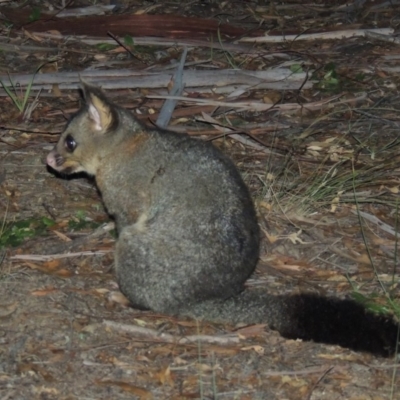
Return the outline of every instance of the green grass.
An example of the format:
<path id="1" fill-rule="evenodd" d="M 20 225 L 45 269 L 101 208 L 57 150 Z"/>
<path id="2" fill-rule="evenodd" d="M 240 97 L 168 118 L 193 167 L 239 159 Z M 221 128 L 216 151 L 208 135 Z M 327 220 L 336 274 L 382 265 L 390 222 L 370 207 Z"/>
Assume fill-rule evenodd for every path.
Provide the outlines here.
<path id="1" fill-rule="evenodd" d="M 394 294 L 398 282 L 400 271 L 393 267 L 390 280 L 383 282 L 374 263 L 374 254 L 364 231 L 365 221 L 359 212 L 363 204 L 372 204 L 377 207 L 381 206 L 393 220 L 392 227 L 394 232 L 398 232 L 400 227 L 400 207 L 398 197 L 385 188 L 390 188 L 395 185 L 393 176 L 397 176 L 398 162 L 397 156 L 400 145 L 400 139 L 373 142 L 373 137 L 369 137 L 352 145 L 353 152 L 334 163 L 328 158 L 330 148 L 323 149 L 315 156 L 321 160 L 315 164 L 316 159 L 310 158 L 311 163 L 303 160 L 297 163 L 296 156 L 288 155 L 285 160 L 279 159 L 280 168 L 273 168 L 274 161 L 269 161 L 265 176 L 259 179 L 264 183 L 260 200 L 270 204 L 270 212 L 276 212 L 278 218 L 285 218 L 292 226 L 301 229 L 303 217 L 311 223 L 317 225 L 319 221 L 334 221 L 336 210 L 345 207 L 354 209 L 358 215 L 358 222 L 364 246 L 368 256 L 374 277 L 375 290 L 368 294 L 347 274 L 347 278 L 351 286 L 353 298 L 371 312 L 400 319 L 400 303 Z M 394 237 L 394 260 L 389 260 L 395 267 L 398 263 L 397 254 L 399 237 Z M 331 144 L 346 149 L 351 145 L 341 142 L 346 136 Z M 339 241 L 344 238 L 338 233 L 336 237 Z M 332 234 L 335 234 L 336 228 L 331 228 Z"/>
<path id="2" fill-rule="evenodd" d="M 32 77 L 25 91 L 26 92 L 22 92 L 17 84 L 13 82 L 9 74 L 9 84 L 7 84 L 0 79 L 0 83 L 4 90 L 20 113 L 21 116 L 27 111 L 28 105 L 28 101 L 31 94 L 32 86 L 36 75 L 40 70 L 44 66 L 57 60 L 58 59 L 54 58 L 46 61 L 38 66 L 32 75 Z M 36 95 L 36 101 L 40 93 L 40 92 Z"/>

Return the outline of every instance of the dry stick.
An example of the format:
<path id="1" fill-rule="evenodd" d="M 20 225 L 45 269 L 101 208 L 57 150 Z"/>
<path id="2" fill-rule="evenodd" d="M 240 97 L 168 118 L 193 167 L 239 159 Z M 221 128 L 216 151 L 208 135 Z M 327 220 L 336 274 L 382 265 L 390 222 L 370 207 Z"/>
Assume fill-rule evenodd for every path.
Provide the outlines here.
<path id="1" fill-rule="evenodd" d="M 181 96 L 184 88 L 185 83 L 182 78 L 187 55 L 187 48 L 184 48 L 178 67 L 173 76 L 173 85 L 170 91 L 170 95 L 175 96 Z M 176 100 L 166 99 L 159 113 L 158 117 L 155 125 L 163 129 L 166 129 L 172 117 L 172 115 L 176 106 L 177 102 Z"/>
<path id="2" fill-rule="evenodd" d="M 312 386 L 309 391 L 309 393 L 305 398 L 306 400 L 310 400 L 312 395 L 312 394 L 319 383 L 324 379 L 327 374 L 331 372 L 334 368 L 335 367 L 331 366 L 327 368 L 326 369 L 326 370 L 322 372 L 321 376 L 319 378 Z"/>
<path id="3" fill-rule="evenodd" d="M 400 39 L 391 35 L 379 33 L 380 32 L 367 31 L 365 34 L 366 37 L 376 40 L 381 40 L 379 41 L 387 42 L 391 43 L 398 44 L 400 43 Z"/>
<path id="4" fill-rule="evenodd" d="M 98 238 L 110 231 L 116 228 L 114 222 L 108 222 L 107 224 L 100 227 L 96 229 L 91 233 L 82 237 L 75 239 L 71 241 L 58 244 L 52 247 L 52 253 L 56 254 L 70 252 L 84 245 L 90 241 Z"/>
<path id="5" fill-rule="evenodd" d="M 145 96 L 148 98 L 160 99 L 167 98 L 175 98 L 182 101 L 189 102 L 198 103 L 198 105 L 202 104 L 213 105 L 219 107 L 239 108 L 239 111 L 253 110 L 256 111 L 281 110 L 285 111 L 290 110 L 304 109 L 313 110 L 319 109 L 324 105 L 339 99 L 344 95 L 343 93 L 316 102 L 300 104 L 301 103 L 273 104 L 267 104 L 259 102 L 253 102 L 249 101 L 245 102 L 229 102 L 217 101 L 206 99 L 200 99 L 185 97 L 162 96 L 152 95 Z M 348 98 L 344 100 L 340 100 L 340 103 L 346 103 L 364 100 L 366 97 L 366 93 L 361 93 L 357 98 Z"/>
<path id="6" fill-rule="evenodd" d="M 17 124 L 19 125 L 4 125 L 0 123 L 0 130 L 4 129 L 5 130 L 13 130 L 19 132 L 32 133 L 36 134 L 51 135 L 57 135 L 63 132 L 63 127 L 58 130 L 53 130 L 49 129 L 44 130 L 40 130 L 36 128 L 32 128 L 32 124 L 22 123 Z M 4 142 L 10 146 L 14 145 Z M 14 146 L 15 147 L 19 147 L 15 145 Z M 2 135 L 0 135 L 0 139 Z M 65 125 L 64 123 L 63 126 Z"/>
<path id="7" fill-rule="evenodd" d="M 358 264 L 360 263 L 360 260 L 359 260 L 351 255 L 340 249 L 334 245 L 333 246 L 332 244 L 327 246 L 327 249 L 331 252 L 337 255 L 354 262 Z M 313 236 L 316 236 L 319 241 L 323 243 L 327 243 L 327 240 L 323 235 L 318 232 L 318 230 L 308 230 L 307 233 Z M 340 268 L 344 270 L 348 270 L 348 268 L 347 267 L 343 267 L 340 265 L 336 265 Z"/>
<path id="8" fill-rule="evenodd" d="M 266 126 L 261 123 L 259 127 L 250 128 L 245 130 L 239 130 L 221 133 L 218 129 L 196 129 L 192 126 L 186 125 L 177 125 L 169 126 L 168 129 L 175 132 L 180 133 L 186 133 L 192 136 L 213 136 L 207 140 L 213 140 L 225 137 L 235 133 L 240 134 L 245 134 L 253 138 L 257 142 L 264 146 L 269 146 L 265 142 L 258 139 L 256 135 L 263 134 L 268 134 L 273 133 L 279 130 L 287 129 L 287 125 L 280 124 Z M 288 149 L 287 147 L 274 147 L 275 150 L 286 153 Z"/>
<path id="9" fill-rule="evenodd" d="M 222 345 L 230 345 L 239 343 L 239 336 L 236 334 L 231 334 L 222 336 L 194 335 L 186 336 L 182 338 L 178 338 L 172 335 L 165 333 L 160 333 L 155 330 L 134 325 L 120 323 L 108 320 L 103 320 L 103 325 L 119 332 L 127 333 L 153 340 L 169 343 L 176 343 L 181 344 L 202 342 L 206 343 Z"/>
<path id="10" fill-rule="evenodd" d="M 57 17 L 60 18 L 65 18 L 81 16 L 94 15 L 100 15 L 113 10 L 116 6 L 117 5 L 91 5 L 93 6 L 80 7 L 65 9 L 57 13 Z"/>
<path id="11" fill-rule="evenodd" d="M 48 53 L 53 52 L 57 53 L 61 50 L 57 47 L 45 47 L 37 46 L 21 45 L 6 43 L 1 42 L 1 38 L 0 40 L 0 47 L 3 52 L 11 51 L 14 52 L 46 52 Z M 83 51 L 79 51 L 82 52 L 83 54 Z"/>
<path id="12" fill-rule="evenodd" d="M 145 37 L 132 37 L 133 42 L 137 45 L 142 46 L 157 46 L 174 47 L 178 46 L 197 47 L 203 47 L 219 49 L 224 51 L 237 52 L 244 54 L 250 54 L 257 55 L 261 53 L 264 59 L 280 58 L 287 59 L 291 58 L 285 53 L 267 52 L 256 49 L 249 45 L 245 44 L 221 43 L 217 41 L 213 41 L 197 39 L 189 39 L 177 38 L 173 39 L 169 38 Z M 34 32 L 33 35 L 38 38 L 61 40 L 71 42 L 82 42 L 86 44 L 93 45 L 101 44 L 105 43 L 110 44 L 115 44 L 115 41 L 104 37 L 94 37 L 74 35 L 66 35 L 43 32 Z M 9 40 L 9 37 L 2 36 L 0 39 Z M 68 49 L 60 48 L 59 51 L 69 51 Z"/>
<path id="13" fill-rule="evenodd" d="M 68 258 L 84 256 L 103 255 L 111 252 L 114 250 L 108 250 L 86 251 L 71 253 L 63 254 L 41 255 L 31 254 L 19 255 L 15 255 L 8 258 L 10 260 L 33 261 L 51 261 L 49 260 Z"/>
<path id="14" fill-rule="evenodd" d="M 127 46 L 116 37 L 112 32 L 108 31 L 107 34 L 113 39 L 122 47 L 134 58 L 140 61 L 142 61 L 130 50 L 129 46 Z"/>
<path id="15" fill-rule="evenodd" d="M 303 104 L 296 103 L 278 104 L 267 104 L 259 102 L 254 102 L 250 101 L 244 102 L 228 102 L 205 99 L 192 98 L 179 96 L 170 96 L 148 95 L 147 98 L 156 99 L 161 99 L 170 98 L 186 102 L 197 103 L 198 105 L 202 104 L 213 105 L 219 107 L 239 108 L 239 111 L 249 110 L 262 111 L 267 111 L 271 109 L 278 110 L 293 110 L 305 108 L 314 110 L 319 109 L 324 105 L 338 99 L 344 95 L 340 94 L 315 102 Z M 357 100 L 353 98 L 354 99 L 347 99 L 346 102 Z"/>
<path id="16" fill-rule="evenodd" d="M 375 5 L 368 8 L 371 11 L 375 11 L 381 9 L 387 8 L 388 7 L 392 7 L 400 4 L 400 1 L 398 0 L 390 0 L 386 1 L 380 2 L 380 4 Z"/>
<path id="17" fill-rule="evenodd" d="M 389 225 L 385 223 L 375 216 L 365 212 L 358 210 L 351 210 L 352 214 L 359 215 L 363 218 L 375 224 L 381 229 L 386 232 L 394 236 L 398 236 L 399 233 Z"/>
<path id="18" fill-rule="evenodd" d="M 273 154 L 272 150 L 266 149 L 267 145 L 262 142 L 256 138 L 254 138 L 251 134 L 246 131 L 240 130 L 235 129 L 234 127 L 228 126 L 221 124 L 207 113 L 203 112 L 202 115 L 204 121 L 211 124 L 220 132 L 223 132 L 219 136 L 211 138 L 212 141 L 219 137 L 223 137 L 228 136 L 239 142 L 248 146 L 252 147 L 257 150 L 262 151 L 268 154 Z M 241 136 L 241 134 L 247 134 L 251 139 L 246 138 Z M 201 121 L 203 119 L 197 119 Z"/>
<path id="19" fill-rule="evenodd" d="M 363 115 L 370 119 L 375 119 L 381 121 L 386 124 L 393 126 L 391 127 L 399 128 L 399 123 L 392 121 L 386 118 L 383 118 L 372 113 L 367 112 L 361 109 L 354 108 L 353 110 L 352 108 L 352 112 Z"/>
<path id="20" fill-rule="evenodd" d="M 77 89 L 80 84 L 80 77 L 90 80 L 105 89 L 150 88 L 166 88 L 171 81 L 171 72 L 164 71 L 160 72 L 136 71 L 129 69 L 117 69 L 104 71 L 94 71 L 70 72 L 36 74 L 30 91 L 42 89 L 50 91 L 55 83 L 62 89 Z M 248 89 L 269 88 L 273 89 L 288 90 L 298 89 L 302 84 L 307 74 L 299 73 L 294 74 L 287 68 L 276 68 L 268 71 L 251 71 L 227 69 L 223 70 L 185 70 L 181 79 L 185 82 L 185 86 L 191 88 L 207 86 L 211 88 L 229 85 L 249 85 Z M 10 79 L 22 88 L 27 87 L 32 81 L 32 74 L 11 74 L 9 75 L 0 75 L 0 79 L 7 84 Z M 308 81 L 304 88 L 311 88 L 313 83 Z M 5 94 L 5 90 L 0 90 L 0 94 Z"/>
<path id="21" fill-rule="evenodd" d="M 323 40 L 338 39 L 354 37 L 359 36 L 365 36 L 369 33 L 373 33 L 383 35 L 391 35 L 395 32 L 393 28 L 379 28 L 375 29 L 359 29 L 328 32 L 314 33 L 309 34 L 287 35 L 267 36 L 248 38 L 250 37 L 243 38 L 238 41 L 244 43 L 273 43 L 290 42 L 298 40 L 317 40 L 315 39 Z"/>
<path id="22" fill-rule="evenodd" d="M 333 369 L 333 367 L 327 367 L 323 365 L 320 367 L 312 367 L 305 369 L 297 371 L 263 371 L 263 375 L 270 376 L 279 376 L 283 375 L 294 376 L 301 375 L 316 374 L 314 373 L 320 374 L 321 372 L 325 375 Z"/>
<path id="23" fill-rule="evenodd" d="M 83 245 L 87 242 L 91 240 L 95 239 L 112 230 L 115 229 L 115 222 L 109 222 L 99 227 L 94 231 L 90 234 L 86 235 L 82 237 L 69 242 L 56 245 L 52 247 L 53 254 L 45 255 L 20 255 L 23 257 L 28 257 L 21 260 L 42 261 L 46 261 L 50 259 L 59 258 L 65 258 L 61 255 L 66 252 L 65 256 L 72 257 L 83 255 L 95 255 L 102 254 L 107 252 L 111 252 L 114 250 L 99 250 L 100 253 L 92 252 L 71 252 L 71 250 L 78 247 Z M 39 259 L 45 257 L 47 259 Z M 14 259 L 11 256 L 10 259 Z"/>

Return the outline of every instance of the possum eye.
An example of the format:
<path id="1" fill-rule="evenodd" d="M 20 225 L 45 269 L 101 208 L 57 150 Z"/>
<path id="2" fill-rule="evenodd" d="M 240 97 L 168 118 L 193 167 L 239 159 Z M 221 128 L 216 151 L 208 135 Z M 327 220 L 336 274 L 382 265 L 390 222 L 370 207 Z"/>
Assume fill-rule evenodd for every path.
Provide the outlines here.
<path id="1" fill-rule="evenodd" d="M 73 152 L 77 146 L 77 144 L 73 137 L 71 135 L 67 135 L 67 137 L 65 139 L 65 146 L 68 152 Z"/>

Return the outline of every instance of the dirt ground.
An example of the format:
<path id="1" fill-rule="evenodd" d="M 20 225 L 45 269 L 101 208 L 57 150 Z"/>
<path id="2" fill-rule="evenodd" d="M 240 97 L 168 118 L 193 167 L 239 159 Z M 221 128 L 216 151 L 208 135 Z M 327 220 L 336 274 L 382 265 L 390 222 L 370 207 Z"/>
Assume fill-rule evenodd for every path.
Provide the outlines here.
<path id="1" fill-rule="evenodd" d="M 132 309 L 118 291 L 113 272 L 114 231 L 93 181 L 86 178 L 61 179 L 48 170 L 44 161 L 67 121 L 79 106 L 78 72 L 94 83 L 111 85 L 106 92 L 119 104 L 132 110 L 144 123 L 151 124 L 157 118 L 167 87 L 156 87 L 146 75 L 143 88 L 126 88 L 107 77 L 124 69 L 173 75 L 185 45 L 188 49 L 185 69 L 208 72 L 211 79 L 197 86 L 188 82 L 170 122 L 170 128 L 209 140 L 233 157 L 255 199 L 263 234 L 261 259 L 248 287 L 262 287 L 276 293 L 309 292 L 342 297 L 357 294 L 374 301 L 375 309 L 399 312 L 398 238 L 400 177 L 399 158 L 400 135 L 399 96 L 400 47 L 396 34 L 400 13 L 398 2 L 330 2 L 196 1 L 166 2 L 142 1 L 71 1 L 68 8 L 118 4 L 105 15 L 121 18 L 138 15 L 135 36 L 125 36 L 118 24 L 109 30 L 122 39 L 113 42 L 96 13 L 88 23 L 82 16 L 76 26 L 50 15 L 61 12 L 62 2 L 27 1 L 0 2 L 1 21 L 0 50 L 0 78 L 10 89 L 0 94 L 0 399 L 238 399 L 346 399 L 361 400 L 400 399 L 400 376 L 395 357 L 387 359 L 334 346 L 286 339 L 264 326 L 228 326 L 171 317 Z M 276 85 L 255 83 L 247 76 L 237 83 L 212 82 L 218 71 L 274 71 L 280 67 L 301 78 L 295 88 L 285 86 L 286 78 L 278 79 Z M 150 31 L 147 15 L 164 15 Z M 40 66 L 34 82 L 43 79 L 42 92 L 29 82 Z M 255 41 L 268 32 L 276 41 Z M 26 83 L 16 84 L 16 75 L 28 77 Z M 96 72 L 106 72 L 101 82 Z M 86 37 L 97 37 L 90 43 L 82 39 Z M 199 18 L 196 22 L 176 17 Z M 51 37 L 38 34 L 51 31 Z"/>

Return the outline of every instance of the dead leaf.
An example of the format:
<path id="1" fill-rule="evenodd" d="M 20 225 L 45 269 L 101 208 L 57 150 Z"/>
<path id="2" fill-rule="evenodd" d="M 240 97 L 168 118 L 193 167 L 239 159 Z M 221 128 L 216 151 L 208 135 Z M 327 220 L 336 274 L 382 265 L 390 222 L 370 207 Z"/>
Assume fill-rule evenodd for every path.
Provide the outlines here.
<path id="1" fill-rule="evenodd" d="M 239 335 L 240 339 L 247 339 L 247 338 L 259 336 L 265 334 L 265 330 L 266 324 L 256 324 L 254 325 L 246 326 L 242 328 L 237 329 L 235 332 Z"/>
<path id="2" fill-rule="evenodd" d="M 281 237 L 285 237 L 288 239 L 294 244 L 307 244 L 307 242 L 304 242 L 300 237 L 301 233 L 302 235 L 302 231 L 300 228 L 300 230 L 289 235 L 283 236 Z"/>
<path id="3" fill-rule="evenodd" d="M 362 263 L 367 265 L 371 265 L 371 260 L 368 254 L 367 253 L 363 253 L 355 258 L 357 262 Z"/>
<path id="4" fill-rule="evenodd" d="M 343 191 L 339 191 L 337 196 L 332 200 L 331 204 L 331 208 L 330 212 L 333 213 L 336 211 L 337 207 L 340 202 L 341 195 L 345 192 Z"/>
<path id="5" fill-rule="evenodd" d="M 386 189 L 390 191 L 390 192 L 394 194 L 398 194 L 400 190 L 398 186 L 394 187 L 387 187 L 386 185 Z"/>
<path id="6" fill-rule="evenodd" d="M 263 230 L 263 231 L 265 234 L 269 242 L 270 243 L 272 244 L 279 240 L 279 236 L 275 235 L 270 235 L 267 231 Z"/>
<path id="7" fill-rule="evenodd" d="M 53 263 L 49 262 L 43 263 L 42 265 L 38 265 L 34 263 L 26 261 L 24 264 L 25 265 L 32 269 L 38 270 L 46 274 L 55 276 L 63 278 L 68 278 L 74 275 L 73 272 L 66 269 L 62 269 L 56 270 Z"/>
<path id="8" fill-rule="evenodd" d="M 310 264 L 309 264 L 305 261 L 299 260 L 288 256 L 282 255 L 278 256 L 280 257 L 275 257 L 275 259 L 273 260 L 269 259 L 269 265 L 276 269 L 282 270 L 285 271 L 296 271 L 294 272 L 301 271 L 314 270 Z"/>
<path id="9" fill-rule="evenodd" d="M 220 368 L 218 364 L 216 365 L 210 365 L 202 363 L 196 363 L 196 367 L 199 371 L 204 372 L 212 372 L 219 368 Z"/>
<path id="10" fill-rule="evenodd" d="M 55 380 L 53 376 L 51 374 L 46 371 L 46 369 L 36 364 L 30 363 L 20 363 L 17 368 L 20 373 L 26 372 L 33 371 L 38 374 L 40 374 L 46 382 L 54 382 Z"/>
<path id="11" fill-rule="evenodd" d="M 149 358 L 144 355 L 138 355 L 136 359 L 138 361 L 142 362 L 146 362 L 150 363 L 152 361 Z"/>
<path id="12" fill-rule="evenodd" d="M 162 370 L 158 373 L 157 372 L 156 376 L 160 382 L 160 383 L 164 385 L 167 384 L 172 387 L 175 385 L 171 376 L 171 371 L 169 366 L 168 366 Z"/>
<path id="13" fill-rule="evenodd" d="M 50 260 L 43 263 L 43 267 L 48 268 L 50 270 L 54 270 L 59 267 L 60 263 L 60 260 L 58 259 L 52 259 L 54 260 Z"/>
<path id="14" fill-rule="evenodd" d="M 216 354 L 227 356 L 232 356 L 236 355 L 240 351 L 238 348 L 234 347 L 221 346 L 213 345 L 207 345 L 207 351 L 212 352 Z"/>
<path id="15" fill-rule="evenodd" d="M 142 400 L 152 400 L 153 396 L 151 392 L 146 389 L 136 386 L 126 382 L 120 381 L 102 380 L 104 381 L 97 381 L 97 385 L 98 384 L 102 386 L 116 386 L 120 388 L 126 392 L 133 394 L 137 396 Z"/>
<path id="16" fill-rule="evenodd" d="M 113 303 L 116 303 L 126 307 L 130 305 L 130 304 L 129 300 L 120 292 L 114 291 L 112 292 L 110 292 L 108 296 L 108 300 Z"/>
<path id="17" fill-rule="evenodd" d="M 139 326 L 144 327 L 148 325 L 149 324 L 145 321 L 141 319 L 135 318 L 132 320 Z"/>
<path id="18" fill-rule="evenodd" d="M 81 332 L 84 332 L 92 334 L 96 332 L 98 332 L 99 328 L 101 324 L 97 323 L 95 323 L 87 325 L 81 329 Z"/>
<path id="19" fill-rule="evenodd" d="M 62 233 L 56 230 L 51 231 L 59 238 L 63 241 L 66 242 L 70 242 L 73 240 L 69 238 L 69 237 Z M 61 93 L 60 91 L 60 96 L 58 97 L 61 97 Z M 54 91 L 54 86 L 53 89 Z"/>
<path id="20" fill-rule="evenodd" d="M 272 211 L 273 207 L 273 205 L 272 204 L 265 201 L 260 201 L 259 203 L 258 201 L 258 206 L 267 210 L 268 211 Z"/>
<path id="21" fill-rule="evenodd" d="M 187 365 L 188 363 L 189 362 L 179 357 L 175 357 L 174 360 L 174 364 L 179 365 Z"/>
<path id="22" fill-rule="evenodd" d="M 50 288 L 33 291 L 30 293 L 34 296 L 39 296 L 37 297 L 43 296 L 47 296 L 45 295 L 51 294 L 55 292 L 58 292 L 59 290 L 53 287 L 50 287 Z"/>
<path id="23" fill-rule="evenodd" d="M 256 353 L 260 355 L 264 355 L 265 351 L 265 350 L 262 346 L 256 345 L 251 346 L 244 347 L 240 350 L 244 351 L 247 351 L 252 350 L 256 352 Z"/>
<path id="24" fill-rule="evenodd" d="M 4 318 L 7 317 L 13 313 L 17 308 L 18 303 L 16 302 L 6 305 L 2 304 L 0 306 L 0 318 Z"/>

